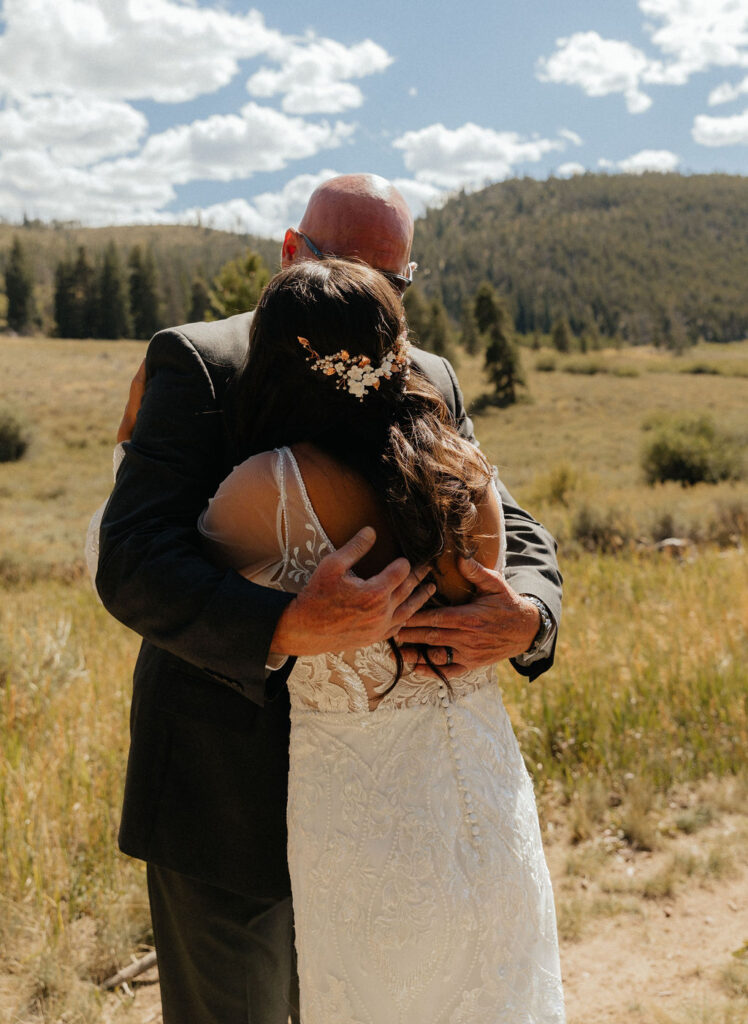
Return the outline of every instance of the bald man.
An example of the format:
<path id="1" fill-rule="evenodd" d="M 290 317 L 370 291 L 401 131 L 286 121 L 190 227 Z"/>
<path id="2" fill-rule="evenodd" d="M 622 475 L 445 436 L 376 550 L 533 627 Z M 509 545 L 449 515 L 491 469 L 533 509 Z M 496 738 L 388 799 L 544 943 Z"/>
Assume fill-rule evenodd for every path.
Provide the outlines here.
<path id="1" fill-rule="evenodd" d="M 128 442 L 102 522 L 97 588 L 109 612 L 144 637 L 134 676 L 130 751 L 119 840 L 122 851 L 146 861 L 165 1024 L 284 1024 L 298 1017 L 285 821 L 289 725 L 287 678 L 295 656 L 326 653 L 334 636 L 336 649 L 359 647 L 397 634 L 411 663 L 417 663 L 416 644 L 428 643 L 447 675 L 510 657 L 525 675 L 535 677 L 551 665 L 562 594 L 552 538 L 501 489 L 509 544 L 506 580 L 470 561 L 461 565 L 479 597 L 458 609 L 420 610 L 430 591 L 421 583 L 427 571 L 399 559 L 365 582 L 350 571 L 373 543 L 372 531 L 363 530 L 322 562 L 299 596 L 255 586 L 233 571 L 219 570 L 204 558 L 196 526 L 199 513 L 238 460 L 229 428 L 232 380 L 246 355 L 251 312 L 213 323 L 187 325 L 157 333 L 134 383 L 117 439 Z M 383 273 L 402 294 L 412 278 L 413 221 L 403 197 L 387 180 L 369 175 L 347 175 L 328 180 L 314 192 L 298 228 L 285 232 L 281 264 L 333 255 L 362 260 Z M 462 433 L 473 438 L 452 366 L 434 355 L 416 352 L 413 357 L 441 391 Z"/>

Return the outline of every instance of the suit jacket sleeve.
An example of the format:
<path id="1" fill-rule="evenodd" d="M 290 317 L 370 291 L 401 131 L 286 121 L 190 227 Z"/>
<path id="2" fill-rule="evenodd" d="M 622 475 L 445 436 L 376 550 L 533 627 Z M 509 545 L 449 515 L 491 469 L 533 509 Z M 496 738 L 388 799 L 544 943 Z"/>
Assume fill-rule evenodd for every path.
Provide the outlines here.
<path id="1" fill-rule="evenodd" d="M 557 544 L 546 528 L 520 507 L 497 476 L 497 484 L 502 500 L 505 519 L 507 549 L 506 580 L 517 593 L 535 595 L 544 602 L 558 627 L 561 618 L 562 580 L 556 557 Z M 457 422 L 461 434 L 476 443 L 472 422 L 465 409 L 462 395 L 454 370 L 445 359 L 445 364 L 452 381 Z M 549 669 L 553 663 L 556 641 L 548 658 L 538 660 L 528 665 L 522 665 L 513 659 L 512 663 L 518 672 L 533 679 Z"/>
<path id="2" fill-rule="evenodd" d="M 226 472 L 224 426 L 213 382 L 198 351 L 182 333 L 170 329 L 154 336 L 146 357 L 147 387 L 131 442 L 125 445 L 125 456 L 103 516 L 96 586 L 105 606 L 113 615 L 149 641 L 194 665 L 258 703 L 264 702 L 267 657 L 278 618 L 293 596 L 254 585 L 232 570 L 217 569 L 205 558 L 196 525 L 198 517 Z"/>

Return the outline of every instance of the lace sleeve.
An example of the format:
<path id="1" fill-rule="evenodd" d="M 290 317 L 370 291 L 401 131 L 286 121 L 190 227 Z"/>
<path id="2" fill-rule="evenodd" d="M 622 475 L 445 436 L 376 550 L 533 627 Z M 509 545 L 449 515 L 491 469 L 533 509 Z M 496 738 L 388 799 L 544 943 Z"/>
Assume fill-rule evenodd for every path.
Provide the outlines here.
<path id="1" fill-rule="evenodd" d="M 99 535 L 104 511 L 108 501 L 104 501 L 94 512 L 88 526 L 84 546 L 84 555 L 90 580 L 95 590 L 95 580 L 98 567 L 99 551 Z M 124 447 L 123 443 L 118 443 L 113 450 L 113 478 L 116 479 L 117 472 L 124 458 Z"/>
<path id="2" fill-rule="evenodd" d="M 241 464 L 223 481 L 198 520 L 198 529 L 206 540 L 211 559 L 221 565 L 235 568 L 246 576 L 253 578 L 284 559 L 284 531 L 279 483 L 277 476 L 278 452 L 264 452 L 252 457 Z"/>

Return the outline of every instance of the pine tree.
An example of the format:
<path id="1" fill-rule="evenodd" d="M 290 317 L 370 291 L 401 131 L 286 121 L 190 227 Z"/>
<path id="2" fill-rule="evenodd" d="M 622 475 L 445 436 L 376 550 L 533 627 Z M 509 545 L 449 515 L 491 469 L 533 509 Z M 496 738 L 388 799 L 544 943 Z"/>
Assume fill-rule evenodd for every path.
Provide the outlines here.
<path id="1" fill-rule="evenodd" d="M 5 288 L 7 300 L 7 322 L 10 329 L 19 333 L 24 333 L 31 327 L 34 316 L 33 275 L 26 253 L 18 237 L 14 237 L 9 259 L 5 272 Z"/>
<path id="2" fill-rule="evenodd" d="M 75 263 L 68 259 L 59 262 L 56 269 L 54 302 L 55 318 L 58 337 L 79 338 L 93 337 L 95 332 L 94 320 L 96 301 L 95 275 L 84 246 L 79 246 Z"/>
<path id="3" fill-rule="evenodd" d="M 129 282 L 129 301 L 133 335 L 136 339 L 147 340 L 159 329 L 159 307 L 157 274 L 153 253 L 149 245 L 144 254 L 140 246 L 135 244 L 130 253 L 128 263 L 130 269 Z"/>
<path id="4" fill-rule="evenodd" d="M 447 358 L 452 359 L 454 355 L 454 348 L 451 328 L 446 311 L 441 299 L 435 297 L 429 305 L 429 316 L 427 330 L 427 343 L 424 347 L 437 355 Z"/>
<path id="5" fill-rule="evenodd" d="M 462 306 L 460 329 L 460 342 L 463 347 L 469 354 L 474 355 L 479 351 L 480 345 L 480 336 L 472 302 L 468 299 L 464 299 Z"/>
<path id="6" fill-rule="evenodd" d="M 473 314 L 480 334 L 486 334 L 501 317 L 501 302 L 493 287 L 488 281 L 484 281 L 479 287 L 475 294 L 473 301 Z"/>
<path id="7" fill-rule="evenodd" d="M 96 291 L 97 305 L 96 328 L 96 336 L 101 338 L 116 339 L 130 336 L 131 330 L 127 285 L 118 251 L 112 240 L 106 248 Z"/>
<path id="8" fill-rule="evenodd" d="M 206 314 L 206 319 L 217 319 L 248 311 L 255 307 L 262 291 L 270 276 L 266 267 L 259 254 L 249 250 L 245 256 L 228 262 L 219 270 L 209 294 L 210 308 Z"/>
<path id="9" fill-rule="evenodd" d="M 572 340 L 571 330 L 567 319 L 564 315 L 556 319 L 553 325 L 551 333 L 551 342 L 553 347 L 560 353 L 567 353 L 571 350 Z"/>
<path id="10" fill-rule="evenodd" d="M 412 285 L 406 292 L 404 298 L 404 307 L 409 330 L 409 335 L 414 344 L 423 348 L 428 348 L 429 314 L 429 308 L 426 300 L 417 285 Z"/>
<path id="11" fill-rule="evenodd" d="M 198 275 L 193 280 L 190 295 L 191 295 L 188 319 L 189 323 L 201 322 L 206 318 L 210 305 L 210 295 L 208 287 L 202 276 Z"/>
<path id="12" fill-rule="evenodd" d="M 70 260 L 63 259 L 57 263 L 55 274 L 54 305 L 54 316 L 56 328 L 56 332 L 59 337 L 74 337 L 71 328 L 73 317 L 73 266 Z"/>
<path id="13" fill-rule="evenodd" d="M 490 284 L 484 282 L 477 291 L 474 300 L 474 315 L 481 333 L 486 335 L 487 340 L 485 352 L 485 369 L 493 388 L 492 400 L 496 405 L 505 406 L 517 402 L 517 388 L 524 384 L 519 351 L 514 336 L 513 326 L 507 309 Z"/>

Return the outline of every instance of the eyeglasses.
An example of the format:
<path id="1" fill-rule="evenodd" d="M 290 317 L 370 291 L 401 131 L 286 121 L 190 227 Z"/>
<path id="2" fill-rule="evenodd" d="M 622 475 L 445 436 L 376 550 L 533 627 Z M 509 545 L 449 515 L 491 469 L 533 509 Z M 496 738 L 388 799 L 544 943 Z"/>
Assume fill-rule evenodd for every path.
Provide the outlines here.
<path id="1" fill-rule="evenodd" d="M 406 268 L 407 272 L 405 276 L 397 273 L 374 268 L 389 280 L 402 295 L 413 282 L 413 274 L 418 265 L 416 262 L 409 262 Z M 331 257 L 333 254 L 327 254 L 322 252 L 304 233 L 297 231 L 297 233 L 304 241 L 307 246 L 316 258 L 323 260 Z"/>

